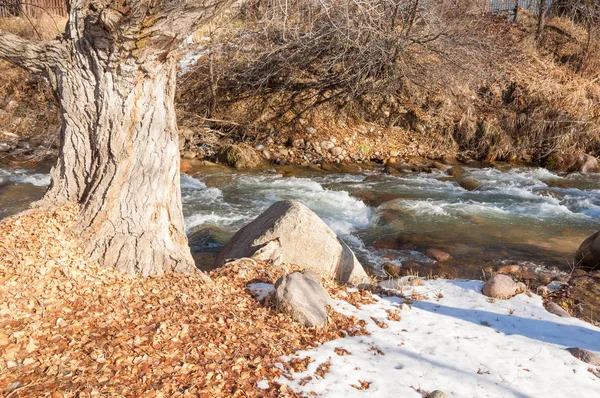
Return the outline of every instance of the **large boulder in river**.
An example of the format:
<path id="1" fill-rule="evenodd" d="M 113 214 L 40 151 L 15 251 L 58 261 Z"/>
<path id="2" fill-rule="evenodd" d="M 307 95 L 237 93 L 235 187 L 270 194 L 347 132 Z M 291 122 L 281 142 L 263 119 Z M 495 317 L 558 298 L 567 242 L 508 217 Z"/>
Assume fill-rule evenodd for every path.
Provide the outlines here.
<path id="1" fill-rule="evenodd" d="M 281 201 L 274 204 L 256 219 L 237 232 L 221 251 L 217 259 L 216 265 L 221 266 L 229 259 L 255 256 L 262 260 L 272 260 L 279 262 L 298 265 L 314 271 L 326 278 L 333 278 L 342 283 L 361 283 L 369 279 L 363 268 L 350 248 L 312 211 L 304 205 L 295 201 Z"/>
<path id="2" fill-rule="evenodd" d="M 509 276 L 501 274 L 497 274 L 490 278 L 484 285 L 482 292 L 485 295 L 489 297 L 501 299 L 508 299 L 520 293 L 522 293 L 527 289 L 523 283 L 517 283 Z"/>
<path id="3" fill-rule="evenodd" d="M 575 255 L 576 266 L 581 268 L 588 269 L 600 269 L 600 231 L 599 231 L 587 238 L 580 246 Z"/>
<path id="4" fill-rule="evenodd" d="M 299 272 L 294 272 L 280 278 L 275 285 L 275 303 L 279 309 L 290 314 L 294 320 L 308 327 L 319 326 L 324 326 L 328 320 L 327 306 L 334 304 L 328 293 L 318 281 L 308 273 L 304 274 Z"/>

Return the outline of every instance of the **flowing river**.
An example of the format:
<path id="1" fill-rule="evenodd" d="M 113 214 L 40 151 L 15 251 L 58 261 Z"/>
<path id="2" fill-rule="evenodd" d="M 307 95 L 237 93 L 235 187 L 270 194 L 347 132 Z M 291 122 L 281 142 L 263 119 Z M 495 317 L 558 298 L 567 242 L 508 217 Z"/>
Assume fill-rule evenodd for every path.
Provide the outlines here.
<path id="1" fill-rule="evenodd" d="M 353 248 L 362 262 L 377 273 L 385 261 L 399 265 L 417 262 L 425 267 L 423 271 L 455 277 L 479 278 L 483 269 L 492 265 L 525 263 L 568 270 L 572 260 L 572 253 L 585 238 L 600 228 L 600 174 L 560 176 L 539 168 L 518 168 L 501 171 L 493 168 L 465 168 L 465 176 L 476 180 L 482 185 L 477 191 L 467 191 L 441 171 L 391 176 L 374 169 L 360 174 L 337 174 L 297 168 L 281 168 L 257 172 L 240 172 L 218 167 L 197 168 L 191 175 L 181 174 L 183 207 L 192 250 L 201 268 L 209 268 L 219 247 L 240 228 L 278 200 L 292 199 L 301 201 L 314 211 Z M 34 169 L 0 169 L 0 219 L 26 208 L 33 201 L 41 197 L 50 181 L 47 166 Z M 423 254 L 429 248 L 439 249 L 452 254 L 452 260 L 442 265 L 436 264 Z"/>

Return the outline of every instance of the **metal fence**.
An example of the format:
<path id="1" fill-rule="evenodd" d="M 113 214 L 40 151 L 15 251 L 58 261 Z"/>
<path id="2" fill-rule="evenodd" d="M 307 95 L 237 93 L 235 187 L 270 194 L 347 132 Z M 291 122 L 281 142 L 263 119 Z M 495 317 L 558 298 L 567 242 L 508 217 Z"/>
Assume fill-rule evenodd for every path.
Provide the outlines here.
<path id="1" fill-rule="evenodd" d="M 517 1 L 520 9 L 525 9 L 534 13 L 538 13 L 539 9 L 539 0 L 490 0 L 489 10 L 495 12 L 513 12 L 515 8 Z M 552 0 L 547 0 L 548 9 L 552 3 Z"/>
<path id="2" fill-rule="evenodd" d="M 63 16 L 67 16 L 66 0 L 0 0 L 0 18 L 4 18 L 14 16 L 19 16 L 26 15 L 29 17 L 39 17 L 45 14 L 49 14 Z"/>

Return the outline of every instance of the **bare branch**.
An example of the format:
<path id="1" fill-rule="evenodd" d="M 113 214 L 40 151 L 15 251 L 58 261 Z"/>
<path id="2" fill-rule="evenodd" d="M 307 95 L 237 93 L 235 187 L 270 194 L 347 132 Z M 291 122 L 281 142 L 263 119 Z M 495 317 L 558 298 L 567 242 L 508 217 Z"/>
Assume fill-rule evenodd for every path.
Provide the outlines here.
<path id="1" fill-rule="evenodd" d="M 62 61 L 62 56 L 60 50 L 60 42 L 56 41 L 44 42 L 35 42 L 24 39 L 16 35 L 0 30 L 0 59 L 4 59 L 33 73 L 41 73 L 48 70 Z"/>

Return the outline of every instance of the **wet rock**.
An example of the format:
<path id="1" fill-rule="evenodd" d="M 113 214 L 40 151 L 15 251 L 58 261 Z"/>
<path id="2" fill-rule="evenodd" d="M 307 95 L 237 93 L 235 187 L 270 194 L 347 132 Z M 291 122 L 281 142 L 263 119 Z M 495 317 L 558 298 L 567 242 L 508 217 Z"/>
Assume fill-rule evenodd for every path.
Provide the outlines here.
<path id="1" fill-rule="evenodd" d="M 600 356 L 594 353 L 584 349 L 580 348 L 568 348 L 567 350 L 576 358 L 591 365 L 596 366 L 600 366 Z"/>
<path id="2" fill-rule="evenodd" d="M 274 204 L 262 214 L 235 234 L 220 252 L 216 263 L 217 267 L 223 265 L 227 259 L 247 257 L 251 257 L 264 246 L 275 240 L 279 240 L 280 248 L 274 255 L 278 257 L 282 263 L 299 265 L 312 270 L 326 278 L 334 278 L 339 282 L 359 283 L 369 279 L 362 266 L 348 246 L 313 212 L 301 203 L 294 201 L 281 201 Z"/>
<path id="3" fill-rule="evenodd" d="M 565 318 L 571 317 L 571 315 L 559 305 L 553 302 L 550 302 L 547 306 L 547 310 L 551 313 L 556 315 L 560 317 L 567 317 Z"/>
<path id="4" fill-rule="evenodd" d="M 427 398 L 448 398 L 448 395 L 442 391 L 440 390 L 436 390 L 431 392 L 427 395 Z"/>
<path id="5" fill-rule="evenodd" d="M 188 235 L 188 241 L 193 251 L 217 251 L 226 243 L 230 236 L 230 234 L 223 230 L 215 226 L 209 226 L 193 229 Z"/>
<path id="6" fill-rule="evenodd" d="M 432 167 L 436 169 L 441 171 L 445 171 L 449 169 L 449 166 L 446 165 L 442 163 L 435 161 L 432 162 Z"/>
<path id="7" fill-rule="evenodd" d="M 582 243 L 576 252 L 575 255 L 576 266 L 580 268 L 594 270 L 592 269 L 600 268 L 600 230 L 586 239 Z"/>
<path id="8" fill-rule="evenodd" d="M 541 189 L 534 192 L 538 194 L 538 195 L 552 198 L 561 200 L 564 196 L 564 194 L 550 190 L 546 189 Z"/>
<path id="9" fill-rule="evenodd" d="M 462 167 L 458 166 L 454 166 L 447 170 L 446 173 L 451 176 L 457 178 L 462 177 L 463 173 L 464 175 L 464 170 Z"/>
<path id="10" fill-rule="evenodd" d="M 332 300 L 328 293 L 321 284 L 308 274 L 294 272 L 280 278 L 275 285 L 275 302 L 278 308 L 283 311 L 290 314 L 294 320 L 308 327 L 319 326 L 324 326 L 328 320 L 327 306 L 332 304 Z"/>
<path id="11" fill-rule="evenodd" d="M 389 262 L 385 262 L 382 267 L 389 277 L 394 278 L 396 278 L 400 276 L 401 272 L 401 267 L 398 266 L 393 263 Z"/>
<path id="12" fill-rule="evenodd" d="M 451 260 L 451 255 L 441 250 L 435 249 L 431 248 L 433 249 L 430 249 L 426 250 L 425 254 L 429 257 L 436 261 L 440 262 L 444 262 L 449 260 L 450 258 Z"/>
<path id="13" fill-rule="evenodd" d="M 544 167 L 548 168 L 550 170 L 558 172 L 569 172 L 567 173 L 575 172 L 588 173 L 597 170 L 599 166 L 598 159 L 590 155 L 583 153 L 578 153 L 560 154 L 554 153 L 545 158 L 542 163 Z"/>
<path id="14" fill-rule="evenodd" d="M 183 158 L 180 162 L 180 171 L 181 173 L 185 173 L 192 169 L 192 165 L 191 164 L 188 160 L 184 159 Z"/>
<path id="15" fill-rule="evenodd" d="M 569 189 L 570 188 L 579 188 L 579 182 L 564 178 L 556 178 L 558 179 L 542 180 L 548 187 L 555 188 Z"/>
<path id="16" fill-rule="evenodd" d="M 255 168 L 261 165 L 262 161 L 255 149 L 247 145 L 230 145 L 221 147 L 216 156 L 217 162 L 228 165 L 237 169 L 250 169 Z"/>
<path id="17" fill-rule="evenodd" d="M 481 184 L 476 180 L 471 178 L 459 178 L 458 180 L 457 178 L 457 183 L 464 189 L 470 191 L 474 191 L 480 188 Z"/>
<path id="18" fill-rule="evenodd" d="M 484 285 L 482 292 L 485 295 L 489 297 L 501 299 L 508 299 L 520 293 L 524 292 L 526 288 L 524 284 L 515 282 L 511 277 L 501 274 L 497 274 L 490 278 Z"/>

